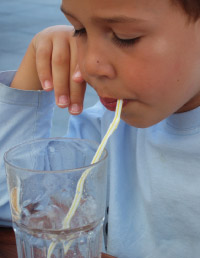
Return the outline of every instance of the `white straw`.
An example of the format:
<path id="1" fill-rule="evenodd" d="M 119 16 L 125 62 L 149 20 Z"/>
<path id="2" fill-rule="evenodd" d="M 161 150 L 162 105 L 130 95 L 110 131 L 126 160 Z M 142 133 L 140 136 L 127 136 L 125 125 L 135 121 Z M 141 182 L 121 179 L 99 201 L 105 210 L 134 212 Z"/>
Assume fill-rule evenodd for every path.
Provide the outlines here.
<path id="1" fill-rule="evenodd" d="M 72 204 L 66 216 L 63 221 L 63 229 L 67 229 L 70 228 L 70 224 L 71 220 L 79 205 L 82 195 L 85 180 L 92 168 L 88 168 L 90 169 L 85 170 L 79 180 L 77 184 L 75 196 L 73 200 Z M 115 112 L 115 114 L 114 118 L 107 131 L 94 156 L 92 161 L 91 164 L 93 164 L 99 160 L 102 154 L 106 144 L 109 138 L 112 134 L 117 128 L 120 121 L 120 117 L 123 103 L 123 100 L 118 100 Z M 49 247 L 48 251 L 48 255 L 47 258 L 51 258 L 50 257 L 56 245 L 56 242 L 52 242 Z M 64 249 L 65 253 L 66 254 L 72 243 L 71 239 L 69 243 L 70 244 L 64 245 Z"/>

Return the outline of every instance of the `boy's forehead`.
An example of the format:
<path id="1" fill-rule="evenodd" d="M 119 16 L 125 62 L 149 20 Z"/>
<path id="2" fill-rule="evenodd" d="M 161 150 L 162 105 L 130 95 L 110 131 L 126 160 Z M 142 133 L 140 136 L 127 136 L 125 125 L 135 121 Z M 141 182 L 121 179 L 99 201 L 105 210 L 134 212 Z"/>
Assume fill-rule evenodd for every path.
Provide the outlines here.
<path id="1" fill-rule="evenodd" d="M 62 0 L 62 9 L 66 9 L 66 11 L 71 11 L 71 10 L 76 13 L 80 10 L 89 10 L 97 12 L 101 12 L 102 11 L 106 13 L 110 12 L 111 13 L 115 13 L 119 11 L 124 11 L 131 15 L 132 11 L 142 13 L 142 12 L 146 13 L 155 12 L 161 12 L 163 8 L 168 8 L 169 6 L 169 0 L 100 0 L 102 1 L 96 0 Z M 87 15 L 86 12 L 85 15 Z"/>

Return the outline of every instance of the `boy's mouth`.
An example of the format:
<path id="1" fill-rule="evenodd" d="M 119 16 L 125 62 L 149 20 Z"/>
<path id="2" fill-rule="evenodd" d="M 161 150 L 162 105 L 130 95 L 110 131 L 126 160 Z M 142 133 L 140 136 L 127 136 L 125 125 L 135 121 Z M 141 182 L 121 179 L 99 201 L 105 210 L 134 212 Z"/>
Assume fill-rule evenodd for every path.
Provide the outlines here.
<path id="1" fill-rule="evenodd" d="M 107 98 L 99 97 L 101 102 L 107 109 L 111 111 L 115 111 L 117 103 L 117 99 L 111 98 Z M 123 108 L 128 102 L 128 100 L 124 99 L 123 102 Z"/>

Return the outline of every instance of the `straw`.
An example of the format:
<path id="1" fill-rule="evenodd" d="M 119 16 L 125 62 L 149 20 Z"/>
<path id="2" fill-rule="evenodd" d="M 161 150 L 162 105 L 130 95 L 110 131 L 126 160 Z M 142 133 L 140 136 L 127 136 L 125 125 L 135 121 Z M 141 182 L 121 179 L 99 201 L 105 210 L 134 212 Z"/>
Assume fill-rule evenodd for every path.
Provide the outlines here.
<path id="1" fill-rule="evenodd" d="M 77 184 L 75 196 L 73 200 L 72 204 L 66 216 L 63 221 L 63 229 L 67 229 L 70 228 L 70 224 L 71 220 L 79 205 L 82 196 L 83 188 L 85 180 L 90 172 L 92 168 L 88 168 L 90 169 L 85 170 L 81 177 L 80 178 Z M 109 138 L 112 134 L 117 128 L 120 121 L 120 117 L 123 103 L 123 100 L 118 100 L 117 103 L 115 114 L 114 118 L 107 131 L 94 156 L 92 160 L 91 164 L 93 164 L 99 160 L 102 154 L 106 144 Z M 47 258 L 51 258 L 50 257 L 56 245 L 56 242 L 52 242 L 49 247 L 48 251 L 48 255 Z M 63 244 L 65 253 L 66 254 L 71 245 L 73 241 L 71 239 L 67 245 Z"/>

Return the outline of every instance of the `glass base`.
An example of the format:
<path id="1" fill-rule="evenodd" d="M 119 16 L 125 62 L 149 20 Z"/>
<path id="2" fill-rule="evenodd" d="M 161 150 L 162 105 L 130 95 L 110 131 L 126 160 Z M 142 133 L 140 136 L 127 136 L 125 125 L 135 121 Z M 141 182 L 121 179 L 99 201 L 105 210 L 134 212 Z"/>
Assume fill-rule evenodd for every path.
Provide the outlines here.
<path id="1" fill-rule="evenodd" d="M 17 246 L 18 258 L 81 258 L 101 258 L 102 238 L 102 227 L 103 223 L 102 221 L 99 223 L 85 228 L 70 234 L 63 231 L 57 231 L 52 234 L 52 230 L 51 233 L 43 231 L 31 231 L 30 229 L 26 229 L 15 224 L 13 225 L 15 233 Z M 49 252 L 51 248 L 51 253 Z"/>

